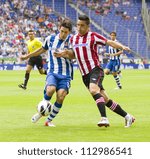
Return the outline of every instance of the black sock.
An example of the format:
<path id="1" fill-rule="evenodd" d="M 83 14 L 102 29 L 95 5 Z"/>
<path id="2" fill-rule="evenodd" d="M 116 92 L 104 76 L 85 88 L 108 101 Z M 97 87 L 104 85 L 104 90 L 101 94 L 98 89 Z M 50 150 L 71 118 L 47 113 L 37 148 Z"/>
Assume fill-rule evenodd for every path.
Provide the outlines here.
<path id="1" fill-rule="evenodd" d="M 106 117 L 106 114 L 105 103 L 104 99 L 99 93 L 93 96 L 93 97 L 96 102 L 98 108 L 101 115 L 101 117 Z"/>
<path id="2" fill-rule="evenodd" d="M 47 75 L 47 70 L 44 70 L 44 74 Z"/>
<path id="3" fill-rule="evenodd" d="M 24 86 L 28 86 L 27 85 L 29 79 L 30 73 L 26 73 L 25 75 Z"/>
<path id="4" fill-rule="evenodd" d="M 112 110 L 113 111 L 120 115 L 120 116 L 125 117 L 127 114 L 127 112 L 126 112 L 122 109 L 120 105 L 110 99 L 107 103 L 106 106 Z"/>
<path id="5" fill-rule="evenodd" d="M 118 75 L 117 75 L 115 76 L 114 77 L 114 78 L 118 87 L 121 88 L 122 88 L 120 81 L 120 79 Z"/>

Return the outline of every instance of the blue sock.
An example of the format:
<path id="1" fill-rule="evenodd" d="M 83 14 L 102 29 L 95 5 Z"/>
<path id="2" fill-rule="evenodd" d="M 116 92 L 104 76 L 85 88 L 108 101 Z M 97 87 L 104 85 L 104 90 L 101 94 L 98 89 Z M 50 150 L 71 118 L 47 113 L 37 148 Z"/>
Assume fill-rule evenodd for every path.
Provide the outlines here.
<path id="1" fill-rule="evenodd" d="M 47 119 L 47 121 L 52 121 L 56 116 L 59 112 L 62 106 L 62 104 L 60 104 L 56 102 L 55 102 L 52 109 L 50 114 Z"/>
<path id="2" fill-rule="evenodd" d="M 49 96 L 45 93 L 44 95 L 44 99 L 50 101 L 51 97 Z"/>

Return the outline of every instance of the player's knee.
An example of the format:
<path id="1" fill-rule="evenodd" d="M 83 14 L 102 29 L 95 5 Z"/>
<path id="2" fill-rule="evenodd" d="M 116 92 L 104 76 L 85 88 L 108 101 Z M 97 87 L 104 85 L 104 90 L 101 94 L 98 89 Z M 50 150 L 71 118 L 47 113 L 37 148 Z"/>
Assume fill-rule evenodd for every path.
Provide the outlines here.
<path id="1" fill-rule="evenodd" d="M 89 89 L 91 95 L 94 95 L 100 92 L 95 88 L 93 87 Z"/>
<path id="2" fill-rule="evenodd" d="M 106 104 L 109 100 L 109 98 L 108 97 L 103 95 L 105 102 Z"/>
<path id="3" fill-rule="evenodd" d="M 43 72 L 39 72 L 41 74 L 45 74 Z"/>
<path id="4" fill-rule="evenodd" d="M 48 86 L 47 86 L 46 91 L 46 93 L 48 96 L 52 96 L 56 89 L 52 87 Z"/>
<path id="5" fill-rule="evenodd" d="M 103 72 L 107 75 L 109 75 L 109 71 L 107 70 L 106 70 Z"/>
<path id="6" fill-rule="evenodd" d="M 26 73 L 30 74 L 28 73 L 32 72 L 30 70 L 26 70 Z"/>
<path id="7" fill-rule="evenodd" d="M 44 71 L 43 70 L 39 70 L 40 75 L 41 74 L 44 74 Z"/>
<path id="8" fill-rule="evenodd" d="M 112 74 L 113 76 L 117 76 L 117 72 L 113 72 Z"/>
<path id="9" fill-rule="evenodd" d="M 63 103 L 65 96 L 63 95 L 58 94 L 57 96 L 57 100 L 59 103 Z"/>
<path id="10" fill-rule="evenodd" d="M 106 106 L 110 108 L 112 106 L 113 102 L 110 98 L 106 103 Z"/>

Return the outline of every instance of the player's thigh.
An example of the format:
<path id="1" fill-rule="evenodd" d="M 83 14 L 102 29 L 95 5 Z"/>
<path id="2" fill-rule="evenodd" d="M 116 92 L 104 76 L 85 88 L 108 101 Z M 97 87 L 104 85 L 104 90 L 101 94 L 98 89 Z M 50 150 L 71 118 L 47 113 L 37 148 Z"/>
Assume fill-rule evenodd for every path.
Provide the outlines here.
<path id="1" fill-rule="evenodd" d="M 52 86 L 57 87 L 58 80 L 57 79 L 53 74 L 49 74 L 48 76 L 47 74 L 46 81 L 46 88 L 48 86 Z"/>
<path id="2" fill-rule="evenodd" d="M 68 93 L 68 91 L 64 89 L 60 89 L 57 91 L 56 98 L 57 102 L 59 103 L 63 103 L 63 102 L 65 98 Z"/>
<path id="3" fill-rule="evenodd" d="M 118 71 L 118 62 L 116 60 L 113 64 L 112 72 L 114 73 Z"/>
<path id="4" fill-rule="evenodd" d="M 95 68 L 94 68 L 90 74 L 90 82 L 89 89 L 91 94 L 99 93 L 100 89 L 103 88 L 102 84 L 104 77 L 104 72 L 102 68 L 97 67 Z"/>
<path id="5" fill-rule="evenodd" d="M 68 94 L 69 92 L 69 90 L 71 86 L 71 79 L 70 78 L 66 78 L 64 79 L 59 79 L 57 84 L 57 88 L 56 88 L 58 92 L 61 88 L 62 89 L 65 90 Z"/>
<path id="6" fill-rule="evenodd" d="M 106 92 L 105 90 L 101 90 L 100 93 L 104 98 L 105 102 L 107 103 L 109 99 L 109 97 Z"/>
<path id="7" fill-rule="evenodd" d="M 33 67 L 34 66 L 32 66 L 28 64 L 27 63 L 26 72 L 30 73 Z"/>
<path id="8" fill-rule="evenodd" d="M 35 64 L 40 73 L 44 72 L 43 71 L 43 64 L 42 57 L 40 56 L 36 58 Z"/>
<path id="9" fill-rule="evenodd" d="M 90 87 L 92 89 L 96 89 L 97 91 L 97 86 L 96 86 L 97 84 L 100 89 L 104 89 L 102 85 L 102 84 L 104 77 L 104 73 L 103 69 L 99 68 L 97 70 L 97 67 L 95 71 L 95 69 L 91 71 L 92 72 L 84 76 L 82 76 L 82 79 L 84 84 L 89 90 L 90 92 Z"/>
<path id="10" fill-rule="evenodd" d="M 46 94 L 52 97 L 56 90 L 56 87 L 52 85 L 49 86 L 48 84 L 46 87 Z"/>
<path id="11" fill-rule="evenodd" d="M 88 74 L 83 76 L 82 75 L 82 80 L 85 86 L 89 89 L 90 79 L 90 75 Z"/>
<path id="12" fill-rule="evenodd" d="M 119 59 L 117 62 L 117 67 L 118 65 L 117 70 L 118 72 L 120 69 L 120 67 L 121 63 Z"/>
<path id="13" fill-rule="evenodd" d="M 104 73 L 107 74 L 109 74 L 110 71 L 107 67 L 105 70 L 104 68 Z"/>
<path id="14" fill-rule="evenodd" d="M 113 67 L 113 62 L 112 61 L 108 61 L 110 62 L 106 65 L 106 69 L 110 71 L 108 72 L 111 72 Z"/>
<path id="15" fill-rule="evenodd" d="M 28 64 L 28 65 L 32 66 L 32 69 L 35 65 L 35 57 L 31 57 L 30 59 L 29 57 Z"/>

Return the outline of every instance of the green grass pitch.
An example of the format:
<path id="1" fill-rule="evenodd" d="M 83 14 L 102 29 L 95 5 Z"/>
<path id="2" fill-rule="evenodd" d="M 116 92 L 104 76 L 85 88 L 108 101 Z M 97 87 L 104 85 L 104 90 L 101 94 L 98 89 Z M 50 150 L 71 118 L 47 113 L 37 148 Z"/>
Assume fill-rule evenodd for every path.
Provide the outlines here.
<path id="1" fill-rule="evenodd" d="M 45 127 L 44 124 L 45 119 L 44 117 L 36 124 L 31 123 L 30 119 L 35 112 L 36 114 L 36 106 L 43 97 L 43 91 L 45 80 L 45 76 L 39 75 L 38 71 L 32 71 L 27 90 L 23 90 L 17 87 L 23 80 L 25 71 L 0 71 L 0 141 L 9 142 L 7 141 L 26 142 L 51 142 L 88 142 L 86 141 L 95 142 L 150 142 L 150 74 L 150 70 L 122 70 L 123 76 L 121 80 L 123 86 L 123 90 L 113 90 L 116 86 L 115 82 L 112 76 L 105 76 L 104 82 L 104 86 L 109 96 L 117 102 L 119 102 L 124 109 L 135 116 L 136 120 L 131 128 L 124 128 L 124 119 L 107 109 L 107 113 L 110 123 L 110 128 L 101 128 L 97 127 L 97 123 L 100 119 L 99 113 L 94 101 L 81 81 L 81 76 L 78 70 L 76 70 L 71 86 L 70 93 L 66 98 L 60 112 L 53 122 L 56 126 L 55 128 Z M 53 103 L 55 100 L 55 94 L 52 101 Z"/>

